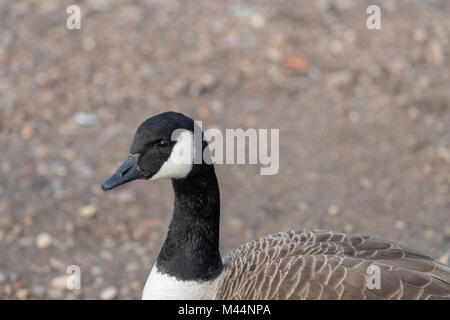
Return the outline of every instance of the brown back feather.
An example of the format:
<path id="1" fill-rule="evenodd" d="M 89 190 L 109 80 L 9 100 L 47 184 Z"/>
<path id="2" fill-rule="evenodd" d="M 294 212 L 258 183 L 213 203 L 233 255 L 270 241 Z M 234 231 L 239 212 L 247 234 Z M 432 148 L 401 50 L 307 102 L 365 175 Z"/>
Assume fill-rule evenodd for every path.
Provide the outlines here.
<path id="1" fill-rule="evenodd" d="M 321 230 L 305 230 L 276 233 L 248 243 L 235 250 L 224 258 L 224 277 L 217 295 L 217 299 L 450 299 L 450 268 L 428 256 L 394 243 L 364 235 L 353 235 Z M 380 289 L 369 289 L 366 284 L 369 275 L 366 269 L 373 264 L 380 268 Z"/>

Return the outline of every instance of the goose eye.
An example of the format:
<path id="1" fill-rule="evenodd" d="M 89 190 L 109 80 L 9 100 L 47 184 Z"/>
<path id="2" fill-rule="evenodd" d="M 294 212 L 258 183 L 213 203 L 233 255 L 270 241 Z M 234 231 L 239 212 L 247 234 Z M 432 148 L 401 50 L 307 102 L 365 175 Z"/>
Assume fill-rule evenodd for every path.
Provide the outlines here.
<path id="1" fill-rule="evenodd" d="M 163 140 L 162 140 L 158 142 L 158 146 L 162 148 L 168 147 L 170 144 L 170 143 Z"/>

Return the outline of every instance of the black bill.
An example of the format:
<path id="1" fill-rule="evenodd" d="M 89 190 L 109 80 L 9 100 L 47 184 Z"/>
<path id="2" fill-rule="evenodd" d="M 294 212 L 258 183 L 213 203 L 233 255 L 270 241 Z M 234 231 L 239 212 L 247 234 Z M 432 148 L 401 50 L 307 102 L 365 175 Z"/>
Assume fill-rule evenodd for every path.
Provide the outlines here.
<path id="1" fill-rule="evenodd" d="M 138 168 L 138 161 L 137 156 L 132 155 L 128 155 L 128 156 L 115 172 L 115 173 L 108 178 L 103 181 L 101 186 L 104 191 L 110 190 L 123 184 L 137 179 L 144 179 L 143 171 Z"/>

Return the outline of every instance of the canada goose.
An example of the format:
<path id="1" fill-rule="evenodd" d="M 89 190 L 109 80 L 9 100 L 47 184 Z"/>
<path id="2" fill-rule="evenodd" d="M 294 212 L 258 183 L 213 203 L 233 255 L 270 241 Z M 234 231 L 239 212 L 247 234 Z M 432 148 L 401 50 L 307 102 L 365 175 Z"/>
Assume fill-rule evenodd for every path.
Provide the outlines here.
<path id="1" fill-rule="evenodd" d="M 207 143 L 203 141 L 201 150 L 196 150 L 193 138 L 195 122 L 181 113 L 167 112 L 152 117 L 143 122 L 137 130 L 127 158 L 112 176 L 103 181 L 102 188 L 106 191 L 136 179 L 150 179 L 171 178 L 175 195 L 173 215 L 165 241 L 146 283 L 142 299 L 433 299 L 450 299 L 450 268 L 428 256 L 388 241 L 367 236 L 317 230 L 292 231 L 276 233 L 243 245 L 222 259 L 219 250 L 219 226 L 220 204 L 219 189 L 213 165 L 202 160 L 198 163 L 193 161 L 195 154 L 207 148 Z M 378 287 L 369 286 L 367 280 L 374 275 L 367 271 L 373 265 L 377 266 L 380 277 Z M 172 142 L 172 134 L 176 129 L 182 130 Z"/>

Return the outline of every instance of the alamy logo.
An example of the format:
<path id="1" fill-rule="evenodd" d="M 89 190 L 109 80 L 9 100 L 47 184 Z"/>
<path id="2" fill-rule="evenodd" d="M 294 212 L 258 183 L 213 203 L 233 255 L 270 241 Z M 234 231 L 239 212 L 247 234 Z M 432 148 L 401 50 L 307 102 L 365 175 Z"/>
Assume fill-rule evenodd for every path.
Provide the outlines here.
<path id="1" fill-rule="evenodd" d="M 177 141 L 182 147 L 176 152 L 180 153 L 174 157 L 175 164 L 190 164 L 188 163 L 200 164 L 203 162 L 210 164 L 261 164 L 260 175 L 273 175 L 279 172 L 279 129 L 258 129 L 250 128 L 246 130 L 240 128 L 236 129 L 226 129 L 224 134 L 218 129 L 214 128 L 202 130 L 202 121 L 195 121 L 194 134 L 192 139 L 186 139 L 187 136 L 182 134 L 187 130 L 183 129 L 175 130 L 172 134 L 171 141 Z M 203 150 L 202 147 L 204 140 L 208 142 L 209 147 Z"/>
<path id="2" fill-rule="evenodd" d="M 67 289 L 72 290 L 80 290 L 81 288 L 81 270 L 79 266 L 75 265 L 71 265 L 66 269 L 66 273 L 70 276 L 67 277 L 66 284 Z"/>
<path id="3" fill-rule="evenodd" d="M 380 29 L 381 29 L 381 10 L 379 6 L 377 5 L 371 5 L 367 7 L 366 13 L 370 15 L 367 19 L 366 21 L 366 25 L 369 30 Z"/>
<path id="4" fill-rule="evenodd" d="M 66 21 L 66 27 L 70 30 L 77 29 L 81 29 L 81 10 L 79 6 L 77 5 L 71 5 L 67 7 L 66 12 L 66 13 L 70 14 Z"/>
<path id="5" fill-rule="evenodd" d="M 381 287 L 381 271 L 379 266 L 373 264 L 368 267 L 366 271 L 368 275 L 367 279 L 366 280 L 366 287 L 369 289 L 380 289 Z"/>

